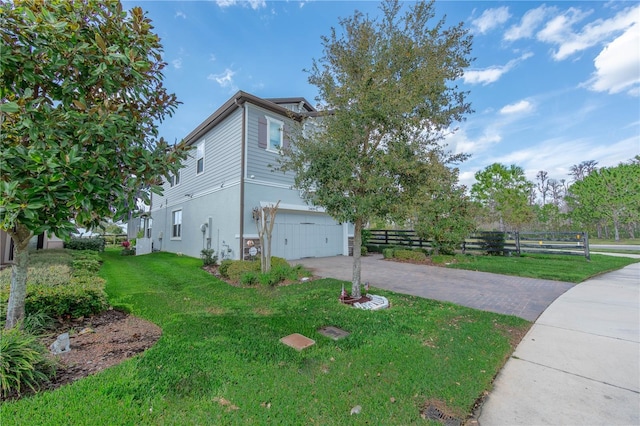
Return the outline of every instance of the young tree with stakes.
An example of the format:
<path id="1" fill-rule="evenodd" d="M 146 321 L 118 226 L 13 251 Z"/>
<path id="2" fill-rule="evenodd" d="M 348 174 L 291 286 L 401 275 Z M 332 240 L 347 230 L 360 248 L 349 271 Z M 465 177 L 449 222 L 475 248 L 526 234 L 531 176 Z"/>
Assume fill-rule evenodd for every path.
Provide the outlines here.
<path id="1" fill-rule="evenodd" d="M 1 123 L 0 228 L 13 238 L 15 248 L 6 325 L 7 329 L 16 326 L 24 316 L 28 260 L 28 242 L 35 235 L 45 232 L 67 239 L 76 226 L 97 227 L 103 217 L 123 217 L 135 205 L 139 194 L 148 194 L 144 187 L 159 193 L 159 178 L 176 172 L 187 153 L 183 145 L 169 146 L 162 138 L 158 139 L 157 125 L 179 105 L 175 95 L 167 92 L 162 83 L 162 47 L 150 21 L 137 6 L 127 13 L 117 1 L 102 2 L 95 0 L 73 1 L 56 0 L 44 1 L 17 0 L 0 4 L 0 119 Z"/>
<path id="2" fill-rule="evenodd" d="M 308 201 L 323 207 L 337 221 L 354 223 L 352 297 L 361 297 L 361 231 L 370 218 L 394 215 L 402 204 L 414 197 L 425 179 L 421 166 L 428 161 L 427 154 L 438 146 L 444 131 L 471 111 L 470 105 L 465 100 L 466 94 L 453 83 L 470 63 L 471 38 L 461 24 L 447 28 L 443 19 L 435 20 L 434 3 L 421 1 L 407 5 L 392 0 L 381 3 L 382 18 L 376 20 L 356 11 L 353 16 L 340 20 L 341 32 L 332 28 L 329 36 L 322 37 L 324 57 L 313 61 L 309 80 L 319 91 L 318 101 L 322 104 L 325 113 L 316 123 L 293 135 L 291 147 L 285 150 L 279 169 L 295 171 L 295 186 L 304 192 Z"/>

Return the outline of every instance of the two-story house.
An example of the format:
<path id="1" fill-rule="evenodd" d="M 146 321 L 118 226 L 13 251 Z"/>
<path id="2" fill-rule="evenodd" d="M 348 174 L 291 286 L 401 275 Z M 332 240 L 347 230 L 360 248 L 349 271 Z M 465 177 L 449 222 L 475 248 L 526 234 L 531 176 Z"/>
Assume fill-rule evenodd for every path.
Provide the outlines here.
<path id="1" fill-rule="evenodd" d="M 293 120 L 304 120 L 317 115 L 317 111 L 303 98 L 264 99 L 239 91 L 186 137 L 184 142 L 194 147 L 179 173 L 163 183 L 164 195 L 152 197 L 149 226 L 153 250 L 168 251 L 198 257 L 202 248 L 213 248 L 221 258 L 239 259 L 248 257 L 259 246 L 257 222 L 253 218 L 253 208 L 280 203 L 272 235 L 272 255 L 290 259 L 348 254 L 349 225 L 335 222 L 322 208 L 306 204 L 298 190 L 294 188 L 294 176 L 290 173 L 274 172 L 270 166 L 276 164 L 280 155 L 280 148 L 288 144 L 287 131 Z"/>

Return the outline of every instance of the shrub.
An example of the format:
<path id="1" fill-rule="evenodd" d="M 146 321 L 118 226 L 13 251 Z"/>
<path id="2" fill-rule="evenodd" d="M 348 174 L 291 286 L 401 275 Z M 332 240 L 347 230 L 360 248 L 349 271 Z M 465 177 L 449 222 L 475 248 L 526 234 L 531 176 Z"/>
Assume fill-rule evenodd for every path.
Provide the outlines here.
<path id="1" fill-rule="evenodd" d="M 102 264 L 102 260 L 100 256 L 98 251 L 92 250 L 79 250 L 77 251 L 73 251 L 69 252 L 74 260 L 93 260 L 101 264 Z"/>
<path id="2" fill-rule="evenodd" d="M 368 250 L 366 246 L 361 246 L 361 256 L 366 256 L 368 254 Z"/>
<path id="3" fill-rule="evenodd" d="M 394 255 L 395 249 L 391 248 L 386 248 L 382 250 L 384 260 L 385 259 L 389 259 L 394 257 Z"/>
<path id="4" fill-rule="evenodd" d="M 200 256 L 203 261 L 203 266 L 207 266 L 214 265 L 217 263 L 218 257 L 213 255 L 215 251 L 212 249 L 202 249 L 201 252 L 201 256 Z"/>
<path id="5" fill-rule="evenodd" d="M 52 317 L 75 317 L 88 316 L 104 311 L 108 306 L 107 297 L 104 290 L 105 280 L 97 276 L 84 275 L 72 277 L 66 285 L 44 286 L 28 285 L 25 303 L 25 313 L 41 312 Z"/>
<path id="6" fill-rule="evenodd" d="M 235 261 L 228 259 L 224 259 L 219 266 L 218 270 L 221 276 L 225 278 L 229 278 L 228 271 L 229 266 Z"/>
<path id="7" fill-rule="evenodd" d="M 73 275 L 82 275 L 88 273 L 94 274 L 100 269 L 101 265 L 98 261 L 91 259 L 77 259 L 72 262 Z"/>
<path id="8" fill-rule="evenodd" d="M 105 246 L 105 242 L 104 238 L 100 237 L 80 238 L 82 237 L 72 237 L 70 241 L 64 243 L 64 247 L 73 250 L 93 250 L 101 252 L 104 251 Z"/>
<path id="9" fill-rule="evenodd" d="M 72 255 L 67 251 L 60 253 L 53 253 L 50 258 L 46 253 L 51 250 L 44 250 L 41 255 L 37 252 L 35 266 L 30 266 L 28 270 L 27 283 L 27 293 L 25 301 L 25 313 L 27 317 L 34 315 L 41 315 L 53 318 L 62 317 L 75 317 L 86 316 L 101 312 L 108 307 L 107 298 L 104 289 L 106 282 L 95 274 L 100 266 L 99 258 L 96 252 L 79 252 Z M 10 290 L 10 269 L 0 271 L 0 304 L 6 304 Z M 66 261 L 73 265 L 73 269 L 66 264 L 55 264 L 52 259 Z"/>
<path id="10" fill-rule="evenodd" d="M 382 253 L 384 249 L 384 246 L 369 244 L 367 244 L 366 247 L 369 253 Z"/>
<path id="11" fill-rule="evenodd" d="M 254 285 L 258 282 L 259 278 L 259 275 L 266 275 L 264 274 L 260 274 L 257 272 L 250 271 L 252 272 L 246 272 L 241 276 L 239 280 L 240 284 L 250 286 Z"/>
<path id="12" fill-rule="evenodd" d="M 394 250 L 394 257 L 398 259 L 404 260 L 421 261 L 426 259 L 426 255 L 420 251 L 406 250 Z"/>
<path id="13" fill-rule="evenodd" d="M 234 260 L 231 264 L 227 269 L 227 274 L 229 279 L 236 282 L 239 282 L 241 277 L 246 273 L 251 272 L 260 272 L 260 260 L 252 261 L 246 261 Z"/>
<path id="14" fill-rule="evenodd" d="M 70 266 L 76 252 L 74 252 L 66 249 L 49 249 L 45 250 L 38 250 L 29 254 L 29 267 L 36 267 L 56 265 L 65 265 Z M 85 253 L 83 252 L 77 252 L 78 253 Z"/>
<path id="15" fill-rule="evenodd" d="M 40 384 L 46 381 L 55 374 L 55 368 L 53 362 L 48 358 L 46 348 L 37 342 L 36 337 L 21 330 L 17 326 L 9 330 L 2 330 L 0 342 L 0 391 L 3 398 L 14 393 L 20 395 L 24 388 L 28 388 L 35 392 L 39 388 Z"/>
<path id="16" fill-rule="evenodd" d="M 41 334 L 46 331 L 54 329 L 54 319 L 45 312 L 34 312 L 36 313 L 31 313 L 25 316 L 22 324 L 23 330 L 29 333 L 36 335 Z"/>
<path id="17" fill-rule="evenodd" d="M 272 287 L 278 284 L 277 278 L 272 274 L 273 269 L 271 272 L 267 273 L 262 273 L 258 274 L 257 279 L 260 284 L 264 286 Z"/>
<path id="18" fill-rule="evenodd" d="M 283 258 L 272 256 L 271 259 L 271 267 L 272 269 L 277 267 L 282 266 L 290 267 L 290 264 Z"/>

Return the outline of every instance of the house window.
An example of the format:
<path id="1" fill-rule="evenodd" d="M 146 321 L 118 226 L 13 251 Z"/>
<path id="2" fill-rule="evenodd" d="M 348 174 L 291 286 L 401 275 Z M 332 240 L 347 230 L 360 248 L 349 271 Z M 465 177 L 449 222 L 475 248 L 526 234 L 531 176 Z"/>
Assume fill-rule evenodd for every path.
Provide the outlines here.
<path id="1" fill-rule="evenodd" d="M 181 238 L 182 213 L 182 210 L 177 210 L 172 212 L 172 238 L 176 238 L 177 239 Z"/>
<path id="2" fill-rule="evenodd" d="M 204 142 L 205 141 L 201 142 L 197 145 L 196 162 L 196 174 L 200 174 L 203 173 L 204 169 L 204 165 L 205 149 Z"/>
<path id="3" fill-rule="evenodd" d="M 266 117 L 267 125 L 267 150 L 279 152 L 283 146 L 283 131 L 284 123 L 278 120 L 268 117 Z"/>
<path id="4" fill-rule="evenodd" d="M 177 186 L 180 182 L 180 172 L 179 172 L 174 175 L 171 175 L 169 181 L 170 187 L 172 187 Z"/>

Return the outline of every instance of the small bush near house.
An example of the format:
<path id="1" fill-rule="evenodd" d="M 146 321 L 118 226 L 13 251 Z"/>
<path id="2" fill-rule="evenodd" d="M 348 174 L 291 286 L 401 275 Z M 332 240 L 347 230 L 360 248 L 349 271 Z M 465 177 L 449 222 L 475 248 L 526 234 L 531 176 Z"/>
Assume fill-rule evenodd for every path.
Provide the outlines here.
<path id="1" fill-rule="evenodd" d="M 203 261 L 203 266 L 207 266 L 214 265 L 217 263 L 218 257 L 214 255 L 215 250 L 211 249 L 204 249 L 202 250 L 201 251 L 201 256 L 200 256 Z"/>
<path id="2" fill-rule="evenodd" d="M 234 261 L 229 259 L 224 259 L 221 263 L 218 268 L 218 271 L 222 277 L 227 278 L 229 278 L 228 271 L 230 265 L 234 263 Z"/>
<path id="3" fill-rule="evenodd" d="M 394 257 L 394 255 L 395 249 L 391 248 L 386 248 L 382 250 L 384 260 L 385 259 L 389 259 Z"/>
<path id="4" fill-rule="evenodd" d="M 76 237 L 72 237 L 70 241 L 64 243 L 64 247 L 71 250 L 92 250 L 100 252 L 103 252 L 105 247 L 105 239 L 101 237 L 92 237 L 86 238 Z"/>
<path id="5" fill-rule="evenodd" d="M 426 259 L 426 255 L 420 251 L 406 250 L 394 250 L 394 258 L 404 260 L 421 261 Z"/>
<path id="6" fill-rule="evenodd" d="M 290 267 L 290 265 L 287 261 L 286 259 L 279 257 L 272 256 L 271 259 L 271 269 L 276 268 L 281 266 Z"/>
<path id="7" fill-rule="evenodd" d="M 257 272 L 245 272 L 241 277 L 239 281 L 241 285 L 252 286 L 259 282 L 260 275 L 264 275 L 265 274 L 260 274 Z"/>
<path id="8" fill-rule="evenodd" d="M 49 380 L 55 373 L 55 365 L 48 356 L 47 349 L 39 343 L 36 337 L 18 328 L 18 326 L 8 330 L 1 330 L 0 349 L 0 393 L 3 399 L 12 395 L 19 395 L 26 390 L 37 391 L 41 384 Z"/>
<path id="9" fill-rule="evenodd" d="M 218 270 L 221 276 L 226 278 L 231 281 L 238 282 L 243 285 L 254 285 L 258 283 L 267 286 L 274 286 L 286 280 L 296 281 L 303 277 L 312 275 L 311 273 L 303 268 L 302 265 L 291 266 L 285 259 L 277 257 L 271 257 L 271 270 L 267 273 L 260 273 L 260 260 L 251 261 L 227 260 L 223 261 Z"/>
<path id="10" fill-rule="evenodd" d="M 251 272 L 260 273 L 260 260 L 252 261 L 246 261 L 234 260 L 227 269 L 228 278 L 232 281 L 236 282 L 240 282 L 240 278 L 246 273 Z"/>

